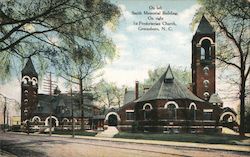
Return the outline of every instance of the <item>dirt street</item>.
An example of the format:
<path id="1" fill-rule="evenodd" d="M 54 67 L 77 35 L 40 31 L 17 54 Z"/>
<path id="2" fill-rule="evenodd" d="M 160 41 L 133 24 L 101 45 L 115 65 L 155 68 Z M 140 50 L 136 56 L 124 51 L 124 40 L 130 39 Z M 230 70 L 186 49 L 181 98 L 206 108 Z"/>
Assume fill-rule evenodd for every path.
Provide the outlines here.
<path id="1" fill-rule="evenodd" d="M 8 152 L 19 157 L 84 157 L 169 157 L 180 156 L 189 157 L 193 156 L 198 157 L 213 157 L 217 156 L 222 157 L 240 157 L 249 156 L 249 153 L 243 153 L 239 152 L 227 151 L 209 150 L 179 147 L 169 146 L 152 145 L 146 144 L 140 144 L 121 142 L 104 141 L 96 140 L 88 140 L 76 138 L 74 139 L 66 137 L 55 137 L 27 135 L 14 134 L 4 133 L 6 134 L 0 133 L 0 151 Z"/>

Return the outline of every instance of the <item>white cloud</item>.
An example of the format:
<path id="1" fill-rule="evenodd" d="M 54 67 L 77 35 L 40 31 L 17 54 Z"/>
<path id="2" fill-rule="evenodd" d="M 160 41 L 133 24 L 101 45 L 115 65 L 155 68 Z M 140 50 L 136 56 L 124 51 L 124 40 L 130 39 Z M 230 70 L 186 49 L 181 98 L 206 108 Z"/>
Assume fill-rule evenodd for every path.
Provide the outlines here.
<path id="1" fill-rule="evenodd" d="M 201 6 L 198 4 L 196 4 L 190 7 L 191 8 L 186 9 L 179 13 L 178 18 L 178 24 L 180 24 L 185 26 L 189 25 L 192 20 L 193 17 L 197 9 L 199 9 Z"/>
<path id="2" fill-rule="evenodd" d="M 130 25 L 126 27 L 126 31 L 129 32 L 133 32 L 137 31 L 137 27 L 133 25 Z"/>
<path id="3" fill-rule="evenodd" d="M 123 42 L 127 41 L 127 36 L 123 34 L 117 34 L 119 33 L 112 35 L 113 41 L 118 42 Z"/>
<path id="4" fill-rule="evenodd" d="M 120 4 L 117 6 L 121 9 L 122 17 L 120 20 L 126 19 L 124 20 L 132 19 L 133 17 L 133 16 L 130 11 L 129 12 L 124 4 Z"/>
<path id="5" fill-rule="evenodd" d="M 15 79 L 13 80 L 12 80 L 9 82 L 5 84 L 0 86 L 0 93 L 11 99 L 14 99 L 19 102 L 21 101 L 21 86 L 20 82 L 16 79 Z"/>

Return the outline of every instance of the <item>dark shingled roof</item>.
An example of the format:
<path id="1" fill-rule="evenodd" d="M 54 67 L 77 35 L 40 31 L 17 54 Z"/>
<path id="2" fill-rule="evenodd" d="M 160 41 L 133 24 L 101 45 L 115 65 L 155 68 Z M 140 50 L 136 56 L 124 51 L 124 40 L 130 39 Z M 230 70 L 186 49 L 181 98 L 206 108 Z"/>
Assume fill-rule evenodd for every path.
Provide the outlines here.
<path id="1" fill-rule="evenodd" d="M 203 15 L 196 31 L 196 33 L 209 34 L 210 34 L 214 32 L 213 28 L 208 21 Z"/>
<path id="2" fill-rule="evenodd" d="M 135 100 L 135 91 L 127 91 L 124 95 L 124 99 L 123 104 L 126 104 L 134 100 Z"/>
<path id="3" fill-rule="evenodd" d="M 52 114 L 56 116 L 57 117 L 71 117 L 72 113 L 71 102 L 73 103 L 74 112 L 74 116 L 77 117 L 81 117 L 81 110 L 79 105 L 79 101 L 77 97 L 71 99 L 71 97 L 65 94 L 61 94 L 57 96 L 51 96 L 44 94 L 39 94 L 38 97 L 38 102 L 36 110 L 33 112 L 36 114 L 49 114 L 52 109 Z M 84 93 L 84 117 L 92 117 L 93 115 L 92 106 L 93 108 L 93 103 L 90 97 L 89 99 L 87 93 Z"/>
<path id="4" fill-rule="evenodd" d="M 22 74 L 24 75 L 29 74 L 36 76 L 38 75 L 36 71 L 32 62 L 31 58 L 29 58 L 25 66 L 22 70 Z"/>
<path id="5" fill-rule="evenodd" d="M 177 99 L 188 99 L 196 101 L 205 102 L 199 98 L 192 93 L 188 88 L 183 85 L 177 80 L 174 77 L 171 69 L 169 65 L 166 71 L 154 85 L 141 97 L 137 100 L 134 102 L 140 102 L 152 100 L 161 99 L 166 99 L 170 100 Z"/>

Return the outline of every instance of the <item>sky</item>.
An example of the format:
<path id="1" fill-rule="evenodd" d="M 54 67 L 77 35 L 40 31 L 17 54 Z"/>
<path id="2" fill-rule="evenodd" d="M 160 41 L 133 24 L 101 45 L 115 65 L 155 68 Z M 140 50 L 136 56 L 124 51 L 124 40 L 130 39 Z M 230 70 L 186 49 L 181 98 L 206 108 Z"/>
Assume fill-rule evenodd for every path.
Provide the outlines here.
<path id="1" fill-rule="evenodd" d="M 119 24 L 117 25 L 116 30 L 111 30 L 108 24 L 105 27 L 105 33 L 112 39 L 116 46 L 118 55 L 114 60 L 104 67 L 103 72 L 104 73 L 103 78 L 110 82 L 114 82 L 119 86 L 125 85 L 129 87 L 133 87 L 136 80 L 137 81 L 142 82 L 148 78 L 148 71 L 160 67 L 166 67 L 170 64 L 172 66 L 185 68 L 191 71 L 191 40 L 194 33 L 191 29 L 190 24 L 197 9 L 200 7 L 195 0 L 112 0 L 111 2 L 119 6 L 122 12 L 122 15 L 119 20 Z M 0 86 L 0 92 L 10 98 L 13 98 L 20 102 L 21 91 L 20 84 L 17 79 L 13 79 L 7 84 Z M 149 26 L 144 23 L 160 23 L 160 26 L 152 26 L 155 30 L 139 30 L 143 28 L 149 28 Z M 140 15 L 145 12 L 143 11 L 156 13 L 159 12 L 165 12 L 165 15 Z M 59 87 L 62 91 L 66 91 L 63 86 L 63 82 L 59 80 Z M 217 88 L 220 88 L 222 83 L 218 81 L 217 84 L 218 84 Z M 226 102 L 224 105 L 229 106 L 233 103 Z M 39 87 L 39 93 L 42 93 L 41 87 Z"/>
<path id="2" fill-rule="evenodd" d="M 191 60 L 191 41 L 193 32 L 191 31 L 190 26 L 191 21 L 196 10 L 200 6 L 194 1 L 188 0 L 184 2 L 180 0 L 174 1 L 148 1 L 142 0 L 134 1 L 130 0 L 126 1 L 112 1 L 120 7 L 123 13 L 116 31 L 112 33 L 107 27 L 106 31 L 108 36 L 112 37 L 113 40 L 117 47 L 119 57 L 110 64 L 105 67 L 104 72 L 104 78 L 112 82 L 116 82 L 119 86 L 124 85 L 130 86 L 134 84 L 135 81 L 142 81 L 148 77 L 148 70 L 163 66 L 168 67 L 166 65 L 186 67 L 190 70 Z M 175 23 L 177 25 L 169 26 L 173 30 L 161 31 L 142 31 L 138 30 L 140 26 L 135 25 L 136 22 L 161 22 Z M 149 16 L 155 19 L 150 21 L 148 15 L 137 15 L 132 13 L 148 11 L 159 11 L 159 10 L 177 13 L 177 15 L 164 15 L 162 20 L 156 20 L 159 15 Z"/>

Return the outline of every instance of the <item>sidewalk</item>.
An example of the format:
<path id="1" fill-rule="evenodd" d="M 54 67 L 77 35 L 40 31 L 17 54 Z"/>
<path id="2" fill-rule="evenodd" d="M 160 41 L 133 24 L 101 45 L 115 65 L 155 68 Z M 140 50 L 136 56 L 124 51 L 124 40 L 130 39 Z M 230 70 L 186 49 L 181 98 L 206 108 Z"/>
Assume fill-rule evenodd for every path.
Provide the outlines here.
<path id="1" fill-rule="evenodd" d="M 108 128 L 102 132 L 99 133 L 95 136 L 98 137 L 108 137 L 110 138 L 115 137 L 113 136 L 120 132 L 118 130 L 116 127 L 112 126 L 108 126 Z"/>
<path id="2" fill-rule="evenodd" d="M 81 136 L 75 136 L 76 139 L 96 140 L 106 141 L 117 142 L 134 143 L 143 144 L 158 145 L 165 146 L 178 147 L 195 148 L 209 150 L 213 150 L 232 151 L 243 152 L 250 153 L 250 146 L 231 145 L 221 144 L 210 144 L 200 143 L 182 142 L 166 141 L 148 140 L 131 139 L 115 138 L 99 137 Z M 72 136 L 70 135 L 62 135 L 52 134 L 53 137 L 59 137 L 68 138 L 72 138 Z M 45 136 L 49 137 L 48 135 L 44 134 L 29 134 L 32 136 Z M 10 132 L 13 134 L 26 134 L 24 133 L 16 133 Z"/>

